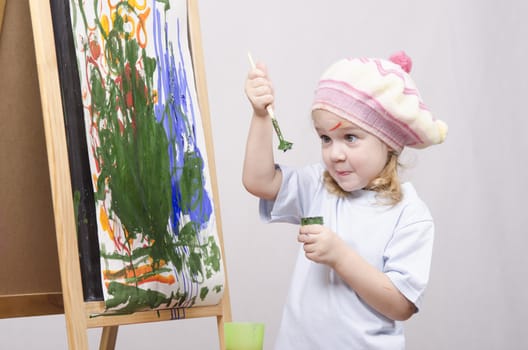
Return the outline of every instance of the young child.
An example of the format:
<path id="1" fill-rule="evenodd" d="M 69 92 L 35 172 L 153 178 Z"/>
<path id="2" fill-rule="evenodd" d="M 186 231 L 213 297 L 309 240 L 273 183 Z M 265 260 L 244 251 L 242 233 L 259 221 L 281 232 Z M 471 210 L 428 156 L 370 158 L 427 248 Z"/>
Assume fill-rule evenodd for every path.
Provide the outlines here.
<path id="1" fill-rule="evenodd" d="M 265 107 L 274 102 L 272 86 L 264 66 L 260 64 L 249 72 L 245 87 L 253 112 L 247 143 L 243 172 L 243 183 L 248 191 L 260 198 L 260 215 L 266 221 L 299 224 L 302 217 L 322 216 L 325 223 L 300 226 L 297 238 L 303 248 L 298 257 L 276 344 L 276 349 L 403 349 L 405 345 L 402 322 L 418 311 L 429 276 L 434 230 L 433 220 L 426 205 L 420 199 L 411 183 L 400 184 L 397 173 L 398 157 L 404 147 L 422 148 L 443 142 L 447 132 L 447 124 L 434 119 L 422 101 L 410 76 L 411 60 L 401 51 L 388 60 L 371 58 L 343 59 L 330 66 L 322 76 L 316 89 L 312 110 L 313 125 L 321 141 L 323 163 L 295 169 L 275 164 L 272 146 L 272 124 Z"/>

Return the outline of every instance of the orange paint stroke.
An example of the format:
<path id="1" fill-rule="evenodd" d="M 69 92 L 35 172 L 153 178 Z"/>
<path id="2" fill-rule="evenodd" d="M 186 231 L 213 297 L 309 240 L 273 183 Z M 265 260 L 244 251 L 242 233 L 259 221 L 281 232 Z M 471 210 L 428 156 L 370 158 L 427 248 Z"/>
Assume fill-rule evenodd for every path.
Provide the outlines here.
<path id="1" fill-rule="evenodd" d="M 136 38 L 140 47 L 145 48 L 146 48 L 146 46 L 148 41 L 147 32 L 145 28 L 145 24 L 150 13 L 150 8 L 147 8 L 144 12 L 138 15 L 139 19 L 137 26 L 136 34 Z"/>
<path id="2" fill-rule="evenodd" d="M 94 192 L 97 192 L 97 184 L 98 176 L 96 174 L 92 174 L 92 181 L 95 185 L 94 186 Z"/>
<path id="3" fill-rule="evenodd" d="M 172 275 L 165 276 L 161 275 L 155 275 L 142 280 L 141 280 L 137 282 L 138 284 L 139 285 L 150 282 L 157 282 L 170 285 L 175 283 L 175 277 Z"/>
<path id="4" fill-rule="evenodd" d="M 146 274 L 152 273 L 154 271 L 151 265 L 143 265 L 135 267 L 128 266 L 122 269 L 118 270 L 103 270 L 103 275 L 105 280 L 132 279 L 138 279 L 137 283 L 141 284 L 149 282 L 157 282 L 169 284 L 173 284 L 175 280 L 174 276 L 172 275 L 165 276 L 160 274 L 153 275 L 142 279 L 140 277 Z M 161 261 L 159 263 L 159 267 L 165 266 L 167 262 Z"/>
<path id="5" fill-rule="evenodd" d="M 132 278 L 154 271 L 151 265 L 142 265 L 136 267 L 126 266 L 125 268 L 118 270 L 104 270 L 103 275 L 105 279 L 114 279 L 127 278 L 125 279 Z"/>
<path id="6" fill-rule="evenodd" d="M 140 281 L 137 281 L 137 283 L 125 283 L 128 285 L 141 285 L 147 283 L 153 282 L 157 282 L 170 285 L 174 284 L 176 281 L 175 277 L 172 275 L 167 276 L 159 275 L 155 275 Z M 110 282 L 110 281 L 105 281 L 105 285 L 108 290 Z"/>
<path id="7" fill-rule="evenodd" d="M 112 0 L 108 0 L 108 6 L 112 9 L 116 8 L 117 6 L 121 1 L 122 0 L 115 0 L 115 4 L 112 4 Z"/>
<path id="8" fill-rule="evenodd" d="M 102 206 L 100 209 L 100 214 L 99 216 L 101 225 L 103 230 L 107 232 L 108 232 L 110 238 L 113 242 L 115 239 L 114 232 L 110 225 L 109 219 L 105 209 Z"/>

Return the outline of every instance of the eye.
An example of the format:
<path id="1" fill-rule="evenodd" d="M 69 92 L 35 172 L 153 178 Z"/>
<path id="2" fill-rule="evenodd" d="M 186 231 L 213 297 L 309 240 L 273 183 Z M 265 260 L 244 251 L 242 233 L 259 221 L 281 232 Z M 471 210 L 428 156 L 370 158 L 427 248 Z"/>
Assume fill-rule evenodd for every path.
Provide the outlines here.
<path id="1" fill-rule="evenodd" d="M 353 142 L 357 141 L 358 137 L 356 135 L 352 134 L 346 134 L 345 137 L 344 137 L 347 142 Z"/>
<path id="2" fill-rule="evenodd" d="M 326 135 L 320 135 L 321 142 L 324 144 L 329 143 L 331 140 L 331 138 Z"/>

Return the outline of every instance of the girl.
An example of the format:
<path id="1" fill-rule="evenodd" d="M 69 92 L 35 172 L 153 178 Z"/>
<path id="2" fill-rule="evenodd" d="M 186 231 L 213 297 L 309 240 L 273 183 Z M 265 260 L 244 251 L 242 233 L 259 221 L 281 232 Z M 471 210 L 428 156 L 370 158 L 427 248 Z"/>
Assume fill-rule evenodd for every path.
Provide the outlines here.
<path id="1" fill-rule="evenodd" d="M 343 59 L 330 66 L 322 76 L 316 89 L 312 110 L 313 125 L 321 141 L 323 163 L 296 169 L 275 165 L 272 147 L 272 124 L 265 107 L 273 103 L 273 91 L 264 66 L 260 64 L 249 72 L 245 87 L 253 112 L 247 143 L 243 172 L 243 183 L 247 190 L 260 198 L 260 215 L 266 221 L 299 224 L 302 217 L 322 216 L 324 224 L 301 225 L 297 239 L 304 246 L 297 261 L 276 344 L 276 349 L 402 349 L 405 345 L 401 322 L 417 313 L 429 276 L 434 229 L 432 217 L 410 183 L 400 184 L 397 174 L 398 156 L 405 146 L 422 148 L 443 142 L 447 132 L 447 124 L 434 119 L 423 103 L 408 73 L 411 67 L 410 58 L 400 51 L 388 60 L 368 58 Z"/>

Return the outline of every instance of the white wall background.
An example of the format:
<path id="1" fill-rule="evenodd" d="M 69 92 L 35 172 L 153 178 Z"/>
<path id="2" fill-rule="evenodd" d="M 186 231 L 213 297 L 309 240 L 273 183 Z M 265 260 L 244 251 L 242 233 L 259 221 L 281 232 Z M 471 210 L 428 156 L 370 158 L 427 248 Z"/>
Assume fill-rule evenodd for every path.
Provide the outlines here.
<path id="1" fill-rule="evenodd" d="M 528 20 L 528 2 L 511 0 L 377 1 L 237 0 L 211 1 L 201 0 L 199 4 L 214 138 L 216 162 L 233 316 L 235 321 L 260 321 L 266 324 L 265 349 L 272 349 L 298 246 L 295 240 L 297 228 L 290 225 L 263 225 L 258 219 L 257 200 L 244 191 L 241 184 L 241 168 L 250 112 L 243 90 L 248 65 L 246 53 L 251 50 L 254 57 L 267 63 L 276 91 L 276 113 L 286 138 L 294 142 L 294 150 L 277 155 L 277 161 L 297 165 L 319 160 L 319 143 L 311 129 L 309 109 L 314 88 L 320 74 L 333 61 L 346 56 L 370 56 L 387 57 L 396 50 L 404 49 L 414 60 L 413 76 L 425 101 L 437 117 L 449 123 L 450 132 L 446 143 L 427 150 L 404 153 L 404 160 L 411 166 L 404 175 L 412 181 L 436 218 L 437 230 L 431 279 L 422 311 L 406 323 L 408 349 L 527 349 L 528 291 L 526 248 L 528 244 L 526 202 L 528 195 L 527 186 L 528 118 L 525 101 L 528 94 Z M 180 349 L 217 349 L 215 319 L 201 319 L 120 327 L 117 349 L 165 348 Z M 63 315 L 42 317 L 0 320 L 0 349 L 67 349 Z M 89 330 L 91 348 L 96 349 L 101 331 Z"/>

